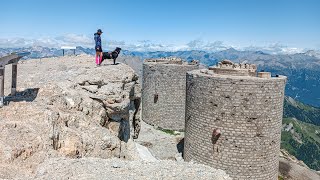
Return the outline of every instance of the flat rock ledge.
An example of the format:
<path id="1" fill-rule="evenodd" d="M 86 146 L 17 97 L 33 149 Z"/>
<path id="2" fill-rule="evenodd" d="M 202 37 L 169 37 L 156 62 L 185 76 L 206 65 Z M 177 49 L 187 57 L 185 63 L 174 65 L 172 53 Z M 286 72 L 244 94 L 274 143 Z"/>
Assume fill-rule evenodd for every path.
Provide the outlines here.
<path id="1" fill-rule="evenodd" d="M 164 160 L 151 162 L 141 161 L 125 161 L 117 159 L 103 159 L 93 158 L 71 159 L 60 158 L 58 159 L 50 159 L 41 164 L 40 165 L 36 173 L 35 179 L 76 179 L 111 179 L 118 180 L 126 179 L 139 180 L 143 179 L 147 180 L 160 179 L 181 179 L 191 180 L 193 179 L 206 180 L 210 179 L 215 180 L 232 180 L 223 170 L 216 170 L 210 167 L 204 165 L 182 162 L 177 162 L 169 160 Z"/>

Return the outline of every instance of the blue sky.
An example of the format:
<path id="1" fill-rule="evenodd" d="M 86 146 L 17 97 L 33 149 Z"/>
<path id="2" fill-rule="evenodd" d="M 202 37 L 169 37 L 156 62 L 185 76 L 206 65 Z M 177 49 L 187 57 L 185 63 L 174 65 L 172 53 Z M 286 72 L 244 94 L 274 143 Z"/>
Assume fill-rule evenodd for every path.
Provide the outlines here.
<path id="1" fill-rule="evenodd" d="M 67 34 L 72 34 L 90 38 L 99 27 L 104 31 L 103 38 L 109 40 L 132 42 L 142 40 L 149 40 L 164 43 L 182 44 L 197 39 L 213 42 L 217 41 L 236 46 L 265 46 L 269 44 L 278 43 L 286 46 L 302 48 L 313 48 L 320 49 L 320 0 L 314 0 L 93 0 L 46 0 L 2 0 L 0 3 L 1 7 L 0 16 L 0 38 L 47 38 L 62 37 Z"/>

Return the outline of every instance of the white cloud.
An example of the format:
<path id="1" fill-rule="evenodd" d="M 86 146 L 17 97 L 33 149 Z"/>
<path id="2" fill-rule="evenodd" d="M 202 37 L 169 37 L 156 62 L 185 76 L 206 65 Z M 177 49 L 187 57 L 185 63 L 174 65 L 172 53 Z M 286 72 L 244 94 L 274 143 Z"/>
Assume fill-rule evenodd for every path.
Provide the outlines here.
<path id="1" fill-rule="evenodd" d="M 289 47 L 280 43 L 274 43 L 267 46 L 255 46 L 245 47 L 241 49 L 244 50 L 261 51 L 262 51 L 266 53 L 273 54 L 290 54 L 301 53 L 306 51 L 306 49 L 301 48 Z"/>
<path id="2" fill-rule="evenodd" d="M 85 35 L 69 34 L 65 34 L 67 35 L 59 36 L 54 39 L 60 42 L 59 45 L 64 45 L 79 46 L 88 47 L 93 46 L 94 42 L 93 38 L 94 37 L 90 38 L 89 37 Z"/>
<path id="3" fill-rule="evenodd" d="M 108 49 L 112 49 L 116 47 L 121 47 L 121 48 L 133 51 L 168 51 L 191 50 L 204 50 L 208 51 L 223 50 L 228 48 L 220 41 L 212 42 L 205 42 L 201 40 L 195 40 L 190 42 L 186 44 L 165 44 L 154 42 L 149 40 L 145 40 L 129 43 L 123 41 L 109 40 L 103 40 L 103 48 Z M 43 37 L 35 39 L 22 38 L 0 39 L 0 47 L 5 48 L 28 47 L 38 46 L 58 48 L 62 46 L 80 46 L 84 47 L 93 48 L 94 46 L 94 42 L 93 38 L 86 35 L 70 34 L 67 34 L 60 36 L 52 38 L 53 37 Z"/>
<path id="4" fill-rule="evenodd" d="M 24 38 L 13 38 L 11 39 L 0 39 L 0 47 L 5 48 L 10 47 L 8 48 L 24 47 L 29 44 L 28 43 Z"/>
<path id="5" fill-rule="evenodd" d="M 196 40 L 190 41 L 189 43 L 185 44 L 164 44 L 155 42 L 148 40 L 139 41 L 134 43 L 129 43 L 131 44 L 125 43 L 121 44 L 121 48 L 129 50 L 134 51 L 178 51 L 195 50 L 214 51 L 218 51 L 227 49 L 231 47 L 232 46 L 227 46 L 223 44 L 224 43 L 220 41 L 212 42 L 206 42 L 198 39 Z M 112 47 L 112 46 L 113 45 L 109 46 Z"/>
<path id="6" fill-rule="evenodd" d="M 93 38 L 89 38 L 88 36 L 84 35 L 71 34 L 67 34 L 62 36 L 51 38 L 53 37 L 42 37 L 34 39 L 26 38 L 18 38 L 4 39 L 0 39 L 0 47 L 5 48 L 27 47 L 39 46 L 48 47 L 58 48 L 62 46 L 68 45 L 75 46 L 92 47 L 94 43 L 94 42 Z"/>
<path id="7" fill-rule="evenodd" d="M 198 50 L 202 50 L 212 52 L 225 50 L 229 48 L 234 48 L 238 50 L 243 50 L 262 51 L 266 53 L 275 54 L 287 54 L 300 53 L 305 51 L 305 49 L 290 47 L 279 43 L 275 43 L 265 46 L 236 47 L 231 45 L 227 45 L 221 41 L 217 41 L 211 42 L 198 39 L 189 42 L 185 44 L 165 44 L 148 40 L 144 40 L 130 43 L 124 41 L 108 40 L 103 39 L 103 49 L 107 50 L 111 50 L 116 47 L 120 47 L 123 49 L 133 51 L 175 51 Z M 59 48 L 62 46 L 80 46 L 88 48 L 94 48 L 94 42 L 93 37 L 85 35 L 77 34 L 66 34 L 61 36 L 55 37 L 43 37 L 35 39 L 22 38 L 0 39 L 0 48 L 34 47 L 37 46 Z"/>

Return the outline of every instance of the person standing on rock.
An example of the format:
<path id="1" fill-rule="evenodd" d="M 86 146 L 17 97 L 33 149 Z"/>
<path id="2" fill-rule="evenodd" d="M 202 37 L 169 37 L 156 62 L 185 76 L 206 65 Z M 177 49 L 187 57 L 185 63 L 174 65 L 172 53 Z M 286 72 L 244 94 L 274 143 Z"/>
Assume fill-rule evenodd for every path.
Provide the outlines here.
<path id="1" fill-rule="evenodd" d="M 96 33 L 94 35 L 95 44 L 96 56 L 96 65 L 99 66 L 100 66 L 101 62 L 102 62 L 103 54 L 102 47 L 101 38 L 101 34 L 103 33 L 101 29 L 98 29 Z"/>

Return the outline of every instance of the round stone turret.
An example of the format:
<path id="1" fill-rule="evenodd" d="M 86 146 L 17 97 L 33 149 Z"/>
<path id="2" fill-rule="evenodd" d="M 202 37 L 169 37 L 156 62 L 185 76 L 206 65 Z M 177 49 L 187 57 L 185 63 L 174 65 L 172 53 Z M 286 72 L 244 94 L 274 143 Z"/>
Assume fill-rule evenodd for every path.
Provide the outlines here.
<path id="1" fill-rule="evenodd" d="M 161 58 L 159 59 L 149 59 L 144 61 L 143 68 L 143 75 L 142 98 L 142 118 L 146 123 L 160 127 L 164 129 L 179 130 L 183 130 L 185 126 L 185 112 L 186 72 L 191 70 L 198 69 L 198 61 L 193 61 L 190 63 L 184 61 L 178 58 Z"/>
<path id="2" fill-rule="evenodd" d="M 286 80 L 286 76 L 271 77 L 268 72 L 261 73 L 257 76 L 255 65 L 245 64 L 235 64 L 230 61 L 224 61 L 215 66 L 205 70 L 195 70 L 187 73 L 186 102 L 186 119 L 184 157 L 186 161 L 193 161 L 224 170 L 234 179 L 274 180 L 278 178 L 279 158 L 281 130 L 283 107 L 284 91 Z"/>

